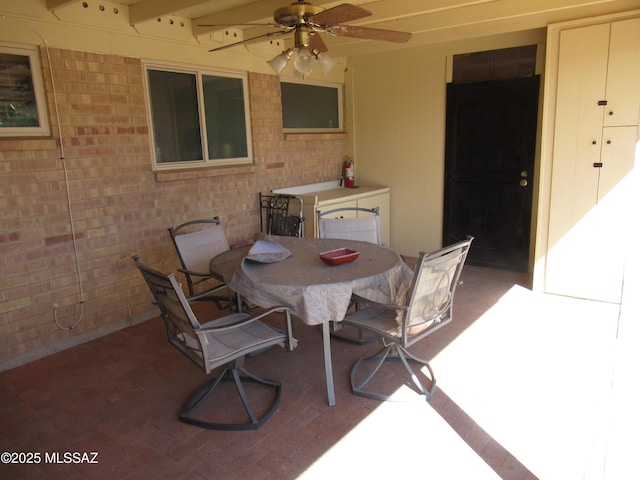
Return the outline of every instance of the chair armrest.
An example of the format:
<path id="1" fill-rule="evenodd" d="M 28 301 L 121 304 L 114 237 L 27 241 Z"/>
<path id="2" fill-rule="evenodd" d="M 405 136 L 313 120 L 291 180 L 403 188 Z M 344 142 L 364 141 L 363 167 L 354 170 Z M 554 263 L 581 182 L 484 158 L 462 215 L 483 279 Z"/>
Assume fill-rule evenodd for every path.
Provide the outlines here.
<path id="1" fill-rule="evenodd" d="M 209 273 L 198 272 L 183 268 L 179 268 L 178 271 L 185 274 L 196 276 L 204 277 L 208 277 L 213 276 Z"/>
<path id="2" fill-rule="evenodd" d="M 364 304 L 370 307 L 373 307 L 385 310 L 395 311 L 400 310 L 407 310 L 408 307 L 401 305 L 397 305 L 383 304 L 360 296 L 356 294 L 352 294 L 352 301 L 358 304 Z"/>
<path id="3" fill-rule="evenodd" d="M 215 297 L 212 295 L 225 289 L 228 288 L 226 284 L 222 284 L 214 288 L 209 289 L 201 293 L 186 297 L 191 302 L 196 301 L 202 298 L 210 297 L 214 298 L 218 298 L 226 301 L 226 297 L 220 295 L 220 297 Z"/>
<path id="4" fill-rule="evenodd" d="M 213 332 L 217 332 L 235 329 L 261 319 L 270 314 L 276 312 L 282 312 L 291 311 L 290 308 L 283 306 L 277 306 L 268 309 L 256 315 L 239 313 L 228 315 L 239 315 L 242 317 L 235 322 L 219 326 L 213 326 L 205 327 L 195 330 L 196 334 L 202 335 Z M 227 317 L 220 317 L 221 320 Z"/>

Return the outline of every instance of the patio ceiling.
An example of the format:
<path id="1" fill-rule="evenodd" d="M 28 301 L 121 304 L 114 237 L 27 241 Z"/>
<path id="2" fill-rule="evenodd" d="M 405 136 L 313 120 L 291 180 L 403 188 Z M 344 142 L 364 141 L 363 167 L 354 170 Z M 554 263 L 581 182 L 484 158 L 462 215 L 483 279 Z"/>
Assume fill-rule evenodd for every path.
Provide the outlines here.
<path id="1" fill-rule="evenodd" d="M 347 24 L 352 25 L 411 32 L 414 37 L 406 44 L 323 35 L 326 44 L 333 55 L 355 55 L 399 48 L 444 42 L 523 30 L 542 28 L 551 23 L 633 9 L 638 7 L 638 0 L 377 0 L 352 0 L 348 2 L 371 11 L 373 15 Z M 190 24 L 193 35 L 197 37 L 236 26 L 244 38 L 251 38 L 274 30 L 268 27 L 239 26 L 243 24 L 272 24 L 274 9 L 290 4 L 293 0 L 121 0 L 116 2 L 102 2 L 119 9 L 120 13 L 128 15 L 129 23 L 134 27 L 168 17 L 178 17 Z M 53 11 L 90 3 L 85 0 L 45 0 L 48 10 Z M 312 4 L 325 8 L 329 8 L 345 2 L 314 0 Z"/>

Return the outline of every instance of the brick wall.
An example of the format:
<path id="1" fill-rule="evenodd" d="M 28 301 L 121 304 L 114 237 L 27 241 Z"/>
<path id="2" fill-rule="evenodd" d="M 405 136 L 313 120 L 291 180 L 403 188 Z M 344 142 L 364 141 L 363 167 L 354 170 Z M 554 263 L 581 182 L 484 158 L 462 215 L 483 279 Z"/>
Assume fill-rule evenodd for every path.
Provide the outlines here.
<path id="1" fill-rule="evenodd" d="M 345 135 L 282 135 L 278 76 L 249 74 L 249 88 L 255 165 L 156 175 L 152 170 L 141 64 L 139 59 L 50 48 L 50 53 L 63 141 L 60 149 L 57 118 L 54 114 L 51 76 L 45 55 L 43 59 L 53 136 L 45 139 L 0 139 L 0 370 L 55 351 L 154 315 L 148 293 L 129 256 L 139 254 L 144 262 L 164 271 L 176 270 L 178 263 L 166 228 L 188 219 L 220 215 L 231 243 L 249 237 L 259 229 L 257 192 L 272 188 L 337 179 L 346 144 Z M 80 276 L 84 290 L 81 296 L 69 212 L 73 215 Z M 62 327 L 73 325 L 79 320 L 80 300 L 84 299 L 83 312 L 79 326 L 70 330 L 56 327 L 53 304 L 59 305 L 55 316 Z M 68 179 L 71 212 L 68 205 L 65 175 Z"/>

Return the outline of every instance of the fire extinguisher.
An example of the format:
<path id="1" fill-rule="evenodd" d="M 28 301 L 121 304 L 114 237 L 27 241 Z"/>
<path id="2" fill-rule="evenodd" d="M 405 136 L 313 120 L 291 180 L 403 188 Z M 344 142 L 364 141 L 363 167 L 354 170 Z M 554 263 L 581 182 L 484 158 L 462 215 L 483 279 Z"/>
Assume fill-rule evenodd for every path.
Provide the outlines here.
<path id="1" fill-rule="evenodd" d="M 354 163 L 349 159 L 347 159 L 344 164 L 343 168 L 344 186 L 347 188 L 351 188 L 355 187 L 355 178 Z"/>

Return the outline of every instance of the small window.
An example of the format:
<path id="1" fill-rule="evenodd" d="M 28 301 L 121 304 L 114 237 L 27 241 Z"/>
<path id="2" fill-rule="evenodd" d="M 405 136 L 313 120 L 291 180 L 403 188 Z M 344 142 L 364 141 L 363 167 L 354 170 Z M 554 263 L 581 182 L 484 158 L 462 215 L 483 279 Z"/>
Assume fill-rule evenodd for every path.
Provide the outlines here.
<path id="1" fill-rule="evenodd" d="M 155 163 L 156 169 L 161 169 L 251 163 L 249 115 L 245 94 L 247 87 L 246 75 L 212 70 L 183 68 L 148 64 L 146 69 Z"/>
<path id="2" fill-rule="evenodd" d="M 45 136 L 50 134 L 49 124 L 46 109 L 46 104 L 44 86 L 37 47 L 0 44 L 0 137 L 27 136 Z"/>
<path id="3" fill-rule="evenodd" d="M 303 131 L 342 131 L 342 90 L 340 84 L 318 83 L 301 83 L 290 81 L 282 82 L 281 83 L 281 94 L 283 121 L 283 129 L 288 132 Z"/>

